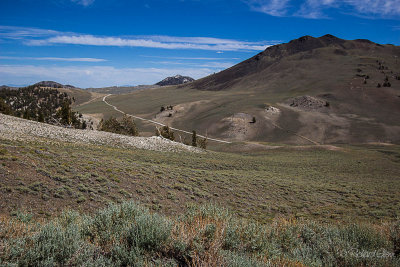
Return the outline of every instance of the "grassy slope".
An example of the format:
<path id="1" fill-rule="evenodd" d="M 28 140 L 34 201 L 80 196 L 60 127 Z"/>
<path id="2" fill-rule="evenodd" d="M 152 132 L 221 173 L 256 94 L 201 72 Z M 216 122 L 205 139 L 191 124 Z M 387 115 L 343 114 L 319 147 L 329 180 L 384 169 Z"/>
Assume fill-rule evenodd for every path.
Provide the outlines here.
<path id="1" fill-rule="evenodd" d="M 399 216 L 400 204 L 400 181 L 398 177 L 400 170 L 400 148 L 396 146 L 343 146 L 341 151 L 333 151 L 309 148 L 305 150 L 294 147 L 285 147 L 252 154 L 208 153 L 203 155 L 163 153 L 140 150 L 128 150 L 104 146 L 82 145 L 63 143 L 21 143 L 6 141 L 1 141 L 0 185 L 1 195 L 0 208 L 2 213 L 14 213 L 20 209 L 31 209 L 36 214 L 49 215 L 67 207 L 91 211 L 111 201 L 121 201 L 127 199 L 137 200 L 154 209 L 169 214 L 180 213 L 187 203 L 214 203 L 231 209 L 242 217 L 253 218 L 264 222 L 278 216 L 313 218 L 319 220 L 356 220 L 377 221 L 382 219 L 389 220 Z"/>

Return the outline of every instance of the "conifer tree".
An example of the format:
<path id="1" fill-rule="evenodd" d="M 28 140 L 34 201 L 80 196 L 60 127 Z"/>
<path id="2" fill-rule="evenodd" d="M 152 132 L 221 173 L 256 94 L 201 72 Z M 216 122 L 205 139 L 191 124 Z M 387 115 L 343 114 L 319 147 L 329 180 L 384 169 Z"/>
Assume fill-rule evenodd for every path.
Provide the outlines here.
<path id="1" fill-rule="evenodd" d="M 10 105 L 8 105 L 1 97 L 0 99 L 0 113 L 6 114 L 7 115 L 11 115 L 13 113 L 11 108 Z"/>
<path id="2" fill-rule="evenodd" d="M 40 110 L 39 109 L 38 116 L 38 122 L 44 122 L 44 116 L 42 111 Z"/>
<path id="3" fill-rule="evenodd" d="M 136 136 L 138 135 L 138 131 L 137 130 L 136 125 L 131 117 L 128 117 L 126 114 L 121 121 L 121 126 L 123 130 L 123 134 L 134 136 Z"/>
<path id="4" fill-rule="evenodd" d="M 195 130 L 193 130 L 192 133 L 192 145 L 193 147 L 197 147 L 197 135 Z"/>

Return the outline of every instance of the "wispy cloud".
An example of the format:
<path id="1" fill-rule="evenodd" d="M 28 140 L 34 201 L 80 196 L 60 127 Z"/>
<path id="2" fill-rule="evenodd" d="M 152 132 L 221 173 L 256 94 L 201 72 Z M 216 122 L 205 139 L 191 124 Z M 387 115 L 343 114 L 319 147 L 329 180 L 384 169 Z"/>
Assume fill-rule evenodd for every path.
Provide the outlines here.
<path id="1" fill-rule="evenodd" d="M 99 36 L 84 34 L 56 31 L 43 29 L 5 26 L 0 26 L 0 39 L 18 39 L 22 40 L 24 44 L 34 46 L 65 45 L 109 46 L 128 47 L 140 47 L 166 49 L 174 49 L 178 50 L 183 49 L 221 51 L 259 51 L 263 50 L 269 46 L 277 43 L 277 41 L 249 42 L 245 41 L 207 37 L 182 37 L 154 35 L 150 36 L 130 36 L 126 37 L 110 36 Z"/>
<path id="2" fill-rule="evenodd" d="M 325 13 L 329 9 L 334 9 L 340 12 L 359 16 L 380 17 L 378 18 L 396 17 L 400 16 L 400 0 L 303 0 L 299 1 L 295 0 L 241 0 L 246 3 L 247 3 L 252 10 L 264 13 L 273 16 L 294 16 L 313 19 L 326 18 L 330 17 Z"/>
<path id="3" fill-rule="evenodd" d="M 208 62 L 203 62 L 199 63 L 191 62 L 168 61 L 148 61 L 147 63 L 166 65 L 177 65 L 184 66 L 192 68 L 194 67 L 201 68 L 211 68 L 215 71 L 214 72 L 222 70 L 233 66 L 236 63 L 228 62 L 212 62 L 214 61 Z"/>
<path id="4" fill-rule="evenodd" d="M 60 32 L 52 30 L 24 27 L 10 26 L 0 25 L 0 38 L 5 39 L 14 39 L 35 38 L 42 38 L 52 36 L 59 34 L 60 34 Z"/>
<path id="5" fill-rule="evenodd" d="M 366 14 L 380 14 L 383 16 L 399 16 L 400 14 L 400 0 L 345 0 L 345 2 L 349 5 L 353 6 L 359 13 Z"/>
<path id="6" fill-rule="evenodd" d="M 173 57 L 161 56 L 157 56 L 141 55 L 142 57 L 151 58 L 169 59 L 184 60 L 238 60 L 241 58 L 220 58 L 202 57 Z"/>
<path id="7" fill-rule="evenodd" d="M 164 36 L 164 38 L 160 38 L 160 36 L 151 36 L 144 38 L 131 39 L 118 37 L 104 37 L 89 35 L 61 35 L 46 39 L 38 40 L 31 40 L 26 44 L 40 46 L 56 44 L 84 45 L 99 46 L 137 47 L 171 49 L 184 49 L 230 51 L 238 51 L 242 50 L 247 51 L 255 51 L 264 50 L 268 45 L 260 43 L 247 42 L 212 38 L 194 37 L 193 38 L 189 37 L 183 39 L 180 37 L 176 37 Z M 157 41 L 160 39 L 164 39 L 166 41 Z M 208 44 L 205 39 L 210 39 Z"/>
<path id="8" fill-rule="evenodd" d="M 323 11 L 329 8 L 338 7 L 337 2 L 336 0 L 308 0 L 303 2 L 300 6 L 298 11 L 297 11 L 293 14 L 294 16 L 312 19 L 328 18 L 328 16 Z"/>
<path id="9" fill-rule="evenodd" d="M 54 66 L 15 65 L 0 65 L 0 84 L 31 84 L 38 81 L 45 80 L 54 80 L 62 83 L 71 84 L 82 88 L 91 87 L 96 87 L 131 84 L 131 85 L 146 84 L 153 84 L 169 76 L 179 74 L 192 77 L 197 79 L 206 76 L 215 72 L 216 70 L 212 68 L 203 67 L 189 68 L 129 68 L 118 68 L 110 66 L 95 66 L 91 67 L 75 66 L 62 67 Z"/>
<path id="10" fill-rule="evenodd" d="M 70 0 L 73 2 L 86 7 L 91 5 L 96 1 L 94 0 Z"/>
<path id="11" fill-rule="evenodd" d="M 235 44 L 239 43 L 248 44 L 262 44 L 259 42 L 243 42 L 235 40 L 209 37 L 179 37 L 171 36 L 153 35 L 149 35 L 151 36 L 147 36 L 139 37 L 137 38 L 150 39 L 157 42 L 178 43 L 185 43 L 206 44 L 213 45 L 224 44 Z"/>
<path id="12" fill-rule="evenodd" d="M 285 16 L 287 13 L 288 5 L 290 1 L 291 0 L 244 0 L 251 8 L 252 10 L 268 14 L 272 16 Z"/>
<path id="13" fill-rule="evenodd" d="M 0 59 L 11 60 L 29 60 L 48 61 L 56 61 L 75 62 L 101 62 L 108 61 L 104 59 L 92 58 L 72 58 L 52 57 L 20 57 L 4 56 L 0 56 Z"/>

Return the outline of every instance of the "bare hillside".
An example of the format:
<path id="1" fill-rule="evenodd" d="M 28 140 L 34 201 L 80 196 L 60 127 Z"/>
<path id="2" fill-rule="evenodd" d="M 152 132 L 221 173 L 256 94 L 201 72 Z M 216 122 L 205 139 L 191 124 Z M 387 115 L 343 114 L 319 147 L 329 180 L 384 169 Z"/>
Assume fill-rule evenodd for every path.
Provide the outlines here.
<path id="1" fill-rule="evenodd" d="M 168 87 L 109 97 L 109 102 L 125 112 L 149 119 L 166 121 L 170 126 L 190 131 L 195 130 L 201 134 L 231 141 L 247 141 L 295 144 L 324 144 L 377 142 L 400 143 L 400 61 L 400 46 L 378 44 L 367 40 L 344 40 L 328 34 L 319 38 L 305 36 L 287 43 L 270 47 L 255 56 L 228 69 L 188 84 Z M 83 106 L 78 109 L 81 113 L 103 114 L 107 117 L 116 115 L 103 104 L 98 102 Z M 160 106 L 173 105 L 175 111 L 166 117 L 160 112 Z M 150 126 L 140 125 L 144 131 L 154 131 Z M 254 116 L 257 122 L 251 123 Z"/>

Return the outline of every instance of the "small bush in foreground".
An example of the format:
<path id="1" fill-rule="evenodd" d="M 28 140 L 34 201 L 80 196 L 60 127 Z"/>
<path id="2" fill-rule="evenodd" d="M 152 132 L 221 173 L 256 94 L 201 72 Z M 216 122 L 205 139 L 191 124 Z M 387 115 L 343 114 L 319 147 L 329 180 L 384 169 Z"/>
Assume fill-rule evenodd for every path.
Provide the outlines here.
<path id="1" fill-rule="evenodd" d="M 39 223 L 32 220 L 21 220 L 17 218 L 0 218 L 0 265 L 19 266 L 399 266 L 399 222 L 379 226 L 351 224 L 344 226 L 282 220 L 278 220 L 268 225 L 263 225 L 256 222 L 242 220 L 235 217 L 227 211 L 213 206 L 189 207 L 184 215 L 174 219 L 169 218 L 151 212 L 147 209 L 133 202 L 126 202 L 118 205 L 113 204 L 89 217 L 72 211 L 67 211 L 51 221 Z"/>

